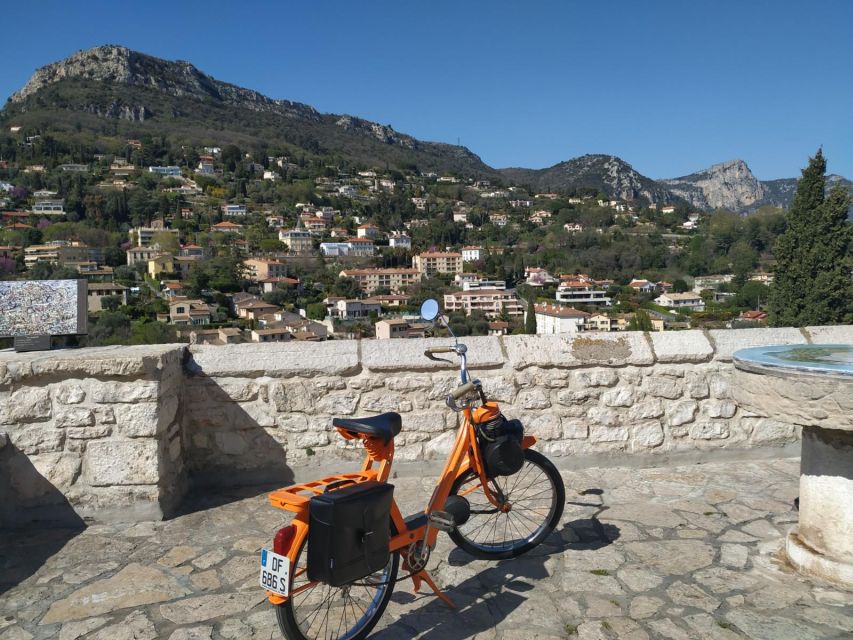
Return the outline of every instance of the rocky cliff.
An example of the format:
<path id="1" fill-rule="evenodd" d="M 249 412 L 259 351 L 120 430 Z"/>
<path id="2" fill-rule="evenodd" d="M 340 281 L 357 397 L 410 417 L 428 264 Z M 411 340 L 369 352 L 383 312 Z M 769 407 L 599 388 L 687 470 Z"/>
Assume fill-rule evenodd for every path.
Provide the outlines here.
<path id="1" fill-rule="evenodd" d="M 694 206 L 703 209 L 725 208 L 734 211 L 744 211 L 754 206 L 765 198 L 766 190 L 763 184 L 754 176 L 745 162 L 741 160 L 733 160 L 714 165 L 703 171 L 677 178 L 658 181 L 665 187 Z"/>
<path id="2" fill-rule="evenodd" d="M 504 177 L 513 182 L 527 184 L 536 189 L 569 191 L 580 189 L 596 189 L 616 198 L 631 200 L 643 198 L 651 202 L 669 202 L 675 199 L 671 192 L 653 180 L 639 173 L 629 164 L 617 156 L 597 154 L 589 154 L 566 161 L 545 169 L 537 170 L 517 168 L 509 168 L 500 170 Z"/>
<path id="3" fill-rule="evenodd" d="M 67 125 L 97 130 L 103 129 L 96 121 L 76 116 L 82 114 L 128 123 L 134 127 L 144 123 L 149 134 L 180 135 L 190 140 L 208 141 L 210 131 L 217 131 L 219 142 L 232 140 L 245 143 L 248 136 L 263 144 L 288 144 L 318 155 L 340 154 L 368 164 L 415 164 L 423 169 L 454 172 L 494 179 L 498 175 L 467 148 L 439 143 L 426 142 L 396 131 L 391 127 L 348 115 L 323 114 L 307 104 L 271 98 L 255 91 L 217 80 L 186 61 L 168 61 L 115 45 L 106 45 L 76 53 L 65 59 L 39 68 L 22 89 L 11 96 L 0 115 L 0 120 L 14 119 L 17 125 L 48 121 L 58 126 Z M 132 128 L 125 133 L 138 135 L 140 130 Z"/>

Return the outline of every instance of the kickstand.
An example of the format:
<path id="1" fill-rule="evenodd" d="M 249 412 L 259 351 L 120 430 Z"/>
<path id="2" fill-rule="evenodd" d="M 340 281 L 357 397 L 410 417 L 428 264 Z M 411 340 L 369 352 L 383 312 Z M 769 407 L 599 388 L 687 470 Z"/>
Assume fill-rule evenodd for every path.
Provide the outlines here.
<path id="1" fill-rule="evenodd" d="M 421 583 L 422 581 L 427 583 L 437 597 L 443 601 L 448 608 L 452 609 L 456 609 L 456 606 L 450 598 L 440 590 L 426 570 L 421 570 L 421 571 L 411 576 L 413 582 L 415 594 L 420 591 Z"/>

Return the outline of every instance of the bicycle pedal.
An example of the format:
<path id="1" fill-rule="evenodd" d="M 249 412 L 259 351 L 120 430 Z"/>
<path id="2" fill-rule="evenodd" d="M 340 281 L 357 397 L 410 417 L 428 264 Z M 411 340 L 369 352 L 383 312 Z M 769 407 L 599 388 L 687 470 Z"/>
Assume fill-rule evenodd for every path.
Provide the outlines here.
<path id="1" fill-rule="evenodd" d="M 434 511 L 428 514 L 428 518 L 430 525 L 437 529 L 446 533 L 449 533 L 453 531 L 455 527 L 455 521 L 452 515 L 445 511 Z"/>

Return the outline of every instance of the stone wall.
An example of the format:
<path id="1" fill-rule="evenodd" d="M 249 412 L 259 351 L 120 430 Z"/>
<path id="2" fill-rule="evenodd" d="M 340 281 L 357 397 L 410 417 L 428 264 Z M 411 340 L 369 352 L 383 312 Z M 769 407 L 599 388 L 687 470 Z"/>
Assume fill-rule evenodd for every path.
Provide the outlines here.
<path id="1" fill-rule="evenodd" d="M 424 348 L 447 341 L 431 339 L 249 345 L 118 347 L 34 354 L 0 353 L 0 516 L 9 521 L 68 512 L 82 517 L 135 519 L 169 514 L 189 486 L 228 486 L 264 482 L 290 482 L 295 470 L 308 464 L 360 459 L 363 451 L 339 438 L 331 428 L 331 418 L 397 411 L 403 415 L 404 428 L 397 440 L 397 461 L 434 461 L 437 469 L 452 443 L 458 417 L 444 406 L 444 396 L 457 384 L 456 365 L 433 362 L 423 356 Z M 738 406 L 731 393 L 732 353 L 741 347 L 812 342 L 853 342 L 853 326 L 746 330 L 466 338 L 471 370 L 508 416 L 523 419 L 526 429 L 540 439 L 539 449 L 555 458 L 614 456 L 616 463 L 631 456 L 719 450 L 743 450 L 795 442 L 799 435 L 795 424 L 781 423 Z"/>
<path id="2" fill-rule="evenodd" d="M 129 520 L 159 518 L 175 507 L 186 491 L 179 412 L 183 376 L 182 367 L 183 347 L 172 345 L 132 347 L 125 346 L 22 354 L 0 352 L 0 525 L 36 519 L 60 520 L 71 525 L 83 518 L 125 519 Z"/>

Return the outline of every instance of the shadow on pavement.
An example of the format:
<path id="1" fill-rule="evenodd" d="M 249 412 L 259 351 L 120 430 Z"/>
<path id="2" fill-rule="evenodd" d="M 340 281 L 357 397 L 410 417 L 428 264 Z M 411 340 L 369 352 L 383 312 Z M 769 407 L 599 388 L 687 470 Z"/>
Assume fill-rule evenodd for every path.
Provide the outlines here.
<path id="1" fill-rule="evenodd" d="M 62 492 L 56 487 L 34 466 L 29 457 L 12 445 L 8 444 L 0 452 L 0 594 L 4 593 L 35 573 L 48 559 L 59 551 L 72 539 L 85 529 L 85 522 L 74 510 Z"/>
<path id="2" fill-rule="evenodd" d="M 608 508 L 600 502 L 586 506 L 598 507 L 598 511 L 589 517 L 568 522 L 554 532 L 538 547 L 518 558 L 500 561 L 455 585 L 445 585 L 444 592 L 456 603 L 457 609 L 452 611 L 432 595 L 414 594 L 398 590 L 392 597 L 392 602 L 402 605 L 410 605 L 421 599 L 425 603 L 421 606 L 406 612 L 376 635 L 377 640 L 414 637 L 431 640 L 463 640 L 494 629 L 529 598 L 525 595 L 535 588 L 535 583 L 550 576 L 546 563 L 550 558 L 570 549 L 579 551 L 600 549 L 611 544 L 619 538 L 620 530 L 616 525 L 600 523 L 598 516 Z M 455 547 L 448 555 L 447 562 L 451 567 L 464 567 L 477 561 L 474 557 Z M 398 589 L 407 587 L 405 581 L 398 584 Z"/>

